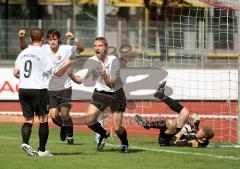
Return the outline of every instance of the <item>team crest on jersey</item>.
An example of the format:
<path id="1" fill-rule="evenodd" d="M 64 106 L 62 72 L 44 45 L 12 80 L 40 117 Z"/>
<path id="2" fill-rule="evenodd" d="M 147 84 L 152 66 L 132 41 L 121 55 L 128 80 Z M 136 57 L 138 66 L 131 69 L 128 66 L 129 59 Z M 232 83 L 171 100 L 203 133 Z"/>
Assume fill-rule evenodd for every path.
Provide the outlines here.
<path id="1" fill-rule="evenodd" d="M 62 57 L 60 55 L 56 57 L 58 59 L 56 60 L 61 60 Z"/>

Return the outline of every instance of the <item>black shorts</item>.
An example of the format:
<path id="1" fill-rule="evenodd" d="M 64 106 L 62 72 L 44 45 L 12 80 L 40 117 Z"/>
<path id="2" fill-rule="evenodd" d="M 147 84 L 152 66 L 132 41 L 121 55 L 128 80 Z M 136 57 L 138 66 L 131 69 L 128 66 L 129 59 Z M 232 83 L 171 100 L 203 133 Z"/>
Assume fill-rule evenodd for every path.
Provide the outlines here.
<path id="1" fill-rule="evenodd" d="M 47 89 L 21 89 L 20 87 L 19 92 L 19 100 L 22 108 L 23 114 L 24 117 L 29 118 L 34 116 L 35 115 L 43 115 L 48 114 L 48 93 Z"/>
<path id="2" fill-rule="evenodd" d="M 69 88 L 65 89 L 57 91 L 51 91 L 47 92 L 49 93 L 49 109 L 54 108 L 56 108 L 65 107 L 70 109 L 71 107 L 71 102 L 72 88 Z"/>
<path id="3" fill-rule="evenodd" d="M 170 142 L 171 140 L 174 136 L 175 135 L 170 135 L 165 133 L 166 129 L 162 130 L 161 128 L 160 131 L 160 132 L 158 140 L 160 146 L 170 146 Z"/>
<path id="4" fill-rule="evenodd" d="M 92 96 L 91 104 L 95 105 L 99 110 L 103 112 L 107 107 L 110 107 L 111 111 L 114 112 L 124 112 L 126 108 L 126 99 L 125 94 L 123 88 L 120 88 L 120 89 L 114 92 L 97 91 L 96 88 Z"/>

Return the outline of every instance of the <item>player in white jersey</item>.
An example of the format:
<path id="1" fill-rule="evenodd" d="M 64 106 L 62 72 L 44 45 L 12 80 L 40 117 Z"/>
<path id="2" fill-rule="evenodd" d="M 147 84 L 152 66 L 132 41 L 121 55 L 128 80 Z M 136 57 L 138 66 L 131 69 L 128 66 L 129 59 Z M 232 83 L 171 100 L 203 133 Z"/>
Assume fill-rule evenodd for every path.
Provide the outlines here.
<path id="1" fill-rule="evenodd" d="M 60 133 L 60 137 L 62 141 L 65 141 L 67 136 L 67 144 L 74 144 L 73 135 L 73 127 L 72 120 L 69 113 L 71 106 L 71 96 L 72 92 L 71 85 L 71 80 L 66 72 L 64 75 L 60 77 L 54 76 L 50 79 L 48 88 L 49 92 L 49 105 L 50 113 L 53 123 L 61 128 Z M 63 45 L 60 44 L 60 39 L 61 35 L 59 31 L 55 29 L 50 29 L 47 33 L 48 44 L 42 46 L 45 51 L 50 55 L 51 55 L 54 61 L 56 66 L 58 67 L 62 66 L 64 60 L 71 55 L 76 55 L 83 51 L 83 44 L 77 39 L 75 39 L 76 45 L 77 46 Z M 20 30 L 19 33 L 20 40 L 20 44 L 22 49 L 26 47 L 26 44 L 23 39 L 24 35 L 24 30 Z M 66 37 L 73 39 L 73 34 L 70 32 L 66 33 Z M 62 113 L 60 117 L 59 111 Z"/>
<path id="2" fill-rule="evenodd" d="M 123 83 L 120 76 L 120 66 L 119 59 L 115 56 L 111 55 L 107 55 L 108 43 L 106 39 L 102 37 L 97 37 L 94 42 L 94 50 L 96 55 L 91 57 L 85 62 L 83 71 L 85 70 L 84 74 L 79 76 L 71 73 L 69 74 L 73 81 L 79 84 L 81 84 L 84 80 L 90 76 L 92 76 L 94 81 L 96 82 L 94 91 L 91 102 L 88 108 L 86 118 L 86 122 L 89 128 L 100 135 L 99 140 L 97 147 L 99 151 L 103 150 L 105 144 L 105 140 L 110 136 L 109 132 L 105 130 L 97 120 L 98 116 L 108 107 L 110 107 L 112 114 L 113 124 L 113 128 L 117 135 L 121 141 L 120 152 L 126 153 L 128 150 L 128 144 L 127 133 L 125 129 L 122 125 L 123 112 L 125 111 L 126 107 L 126 99 L 125 94 L 123 88 Z"/>
<path id="3" fill-rule="evenodd" d="M 48 114 L 47 105 L 48 103 L 47 96 L 48 78 L 54 74 L 58 76 L 62 76 L 71 64 L 69 59 L 67 59 L 62 63 L 64 63 L 61 68 L 56 68 L 56 67 L 51 57 L 42 49 L 43 36 L 43 32 L 40 28 L 35 28 L 31 30 L 30 35 L 32 43 L 29 47 L 22 51 L 18 56 L 15 63 L 15 67 L 13 73 L 15 77 L 19 79 L 19 100 L 22 108 L 23 114 L 25 120 L 21 130 L 22 136 L 22 148 L 28 155 L 35 156 L 53 156 L 45 149 L 48 138 L 49 133 L 48 122 Z M 29 144 L 32 128 L 34 120 L 34 115 L 37 115 L 40 123 L 39 128 L 39 145 L 38 152 L 33 149 Z"/>

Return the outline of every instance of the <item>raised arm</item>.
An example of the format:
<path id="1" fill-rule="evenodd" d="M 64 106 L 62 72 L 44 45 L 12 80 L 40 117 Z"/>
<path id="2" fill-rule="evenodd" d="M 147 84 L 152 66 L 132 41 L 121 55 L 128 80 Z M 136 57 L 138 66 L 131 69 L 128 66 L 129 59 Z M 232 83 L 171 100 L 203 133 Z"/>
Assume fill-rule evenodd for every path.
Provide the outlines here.
<path id="1" fill-rule="evenodd" d="M 66 38 L 69 39 L 74 39 L 75 44 L 77 48 L 77 53 L 80 53 L 84 51 L 84 45 L 81 41 L 80 39 L 74 37 L 74 34 L 71 32 L 67 32 L 65 35 Z"/>
<path id="2" fill-rule="evenodd" d="M 28 47 L 27 43 L 26 43 L 24 38 L 26 33 L 26 32 L 23 28 L 21 31 L 20 29 L 18 33 L 19 39 L 19 45 L 20 49 L 24 50 L 24 49 Z"/>

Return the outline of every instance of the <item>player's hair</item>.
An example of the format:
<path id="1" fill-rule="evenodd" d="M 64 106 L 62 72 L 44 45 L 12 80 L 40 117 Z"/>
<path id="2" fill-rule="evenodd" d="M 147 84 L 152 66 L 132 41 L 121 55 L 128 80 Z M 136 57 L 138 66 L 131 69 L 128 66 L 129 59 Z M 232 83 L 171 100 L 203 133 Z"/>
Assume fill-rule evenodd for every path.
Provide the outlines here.
<path id="1" fill-rule="evenodd" d="M 47 35 L 47 39 L 48 39 L 55 36 L 55 34 L 60 41 L 61 33 L 56 29 L 50 29 L 49 31 L 48 29 Z"/>
<path id="2" fill-rule="evenodd" d="M 38 42 L 42 41 L 42 39 L 44 35 L 43 31 L 39 28 L 34 28 L 30 31 L 30 35 L 32 42 L 36 41 L 34 42 Z"/>
<path id="3" fill-rule="evenodd" d="M 103 37 L 99 37 L 95 38 L 95 41 L 103 41 L 105 46 L 108 47 L 108 41 Z"/>
<path id="4" fill-rule="evenodd" d="M 208 127 L 204 126 L 206 127 L 203 127 L 202 129 L 204 133 L 204 137 L 207 139 L 212 139 L 214 136 L 214 132 L 212 128 Z"/>

